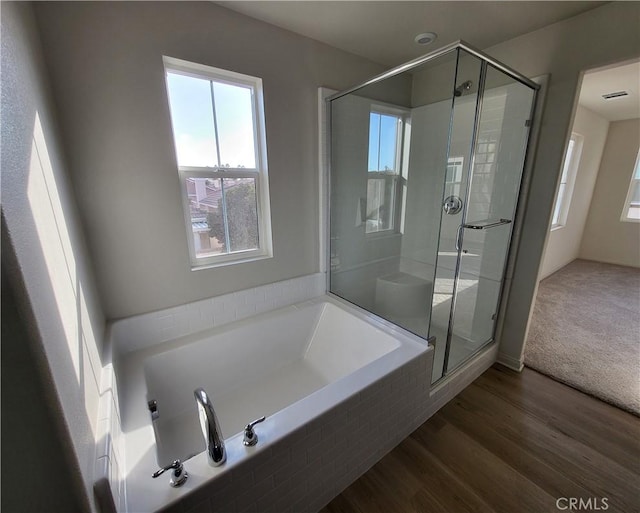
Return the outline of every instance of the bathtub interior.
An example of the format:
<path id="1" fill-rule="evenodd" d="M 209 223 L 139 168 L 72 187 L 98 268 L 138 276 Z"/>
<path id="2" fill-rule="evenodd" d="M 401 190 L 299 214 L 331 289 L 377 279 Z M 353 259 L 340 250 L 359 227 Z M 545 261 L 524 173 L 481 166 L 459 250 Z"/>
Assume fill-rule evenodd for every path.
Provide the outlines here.
<path id="1" fill-rule="evenodd" d="M 185 460 L 205 449 L 192 390 L 202 386 L 211 397 L 221 425 L 223 437 L 228 438 L 241 431 L 248 422 L 264 415 L 270 416 L 392 351 L 401 344 L 398 340 L 375 326 L 350 314 L 330 302 L 315 302 L 285 309 L 210 335 L 186 346 L 150 357 L 144 362 L 144 372 L 147 389 L 147 401 L 156 400 L 159 416 L 153 421 L 158 465 L 164 465 L 177 458 Z"/>

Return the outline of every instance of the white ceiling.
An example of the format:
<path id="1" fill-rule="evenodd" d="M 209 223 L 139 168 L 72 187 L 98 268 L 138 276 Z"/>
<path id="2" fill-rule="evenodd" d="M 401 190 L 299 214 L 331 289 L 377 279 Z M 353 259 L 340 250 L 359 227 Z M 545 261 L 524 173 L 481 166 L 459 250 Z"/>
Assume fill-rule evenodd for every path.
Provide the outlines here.
<path id="1" fill-rule="evenodd" d="M 395 66 L 457 40 L 461 39 L 481 50 L 488 47 L 600 6 L 608 2 L 586 1 L 302 1 L 218 1 L 222 6 L 385 65 Z M 427 31 L 438 33 L 438 39 L 429 46 L 420 46 L 413 42 L 417 34 Z"/>
<path id="2" fill-rule="evenodd" d="M 584 75 L 579 98 L 579 104 L 597 113 L 610 121 L 616 121 L 640 117 L 640 62 L 634 62 L 612 68 L 590 72 Z M 607 100 L 603 99 L 601 95 L 626 90 L 630 95 Z"/>

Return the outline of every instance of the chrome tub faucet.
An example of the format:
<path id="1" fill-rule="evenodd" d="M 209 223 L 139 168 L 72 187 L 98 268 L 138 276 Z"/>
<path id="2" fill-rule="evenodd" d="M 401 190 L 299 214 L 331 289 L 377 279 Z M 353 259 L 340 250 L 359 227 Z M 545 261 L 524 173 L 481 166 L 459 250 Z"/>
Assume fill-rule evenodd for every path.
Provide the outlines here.
<path id="1" fill-rule="evenodd" d="M 226 451 L 219 423 L 212 404 L 206 392 L 203 388 L 197 388 L 194 392 L 195 399 L 198 407 L 201 427 L 206 444 L 208 461 L 211 466 L 221 466 L 226 460 Z"/>

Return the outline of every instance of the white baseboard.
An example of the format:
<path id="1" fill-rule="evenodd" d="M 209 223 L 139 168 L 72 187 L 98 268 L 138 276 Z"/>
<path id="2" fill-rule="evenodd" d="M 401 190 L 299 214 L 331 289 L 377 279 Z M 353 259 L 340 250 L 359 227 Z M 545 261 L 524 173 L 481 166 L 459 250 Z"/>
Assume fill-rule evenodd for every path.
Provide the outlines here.
<path id="1" fill-rule="evenodd" d="M 514 358 L 513 357 L 499 351 L 496 362 L 502 365 L 518 372 L 521 372 L 524 366 L 524 364 L 522 360 Z"/>

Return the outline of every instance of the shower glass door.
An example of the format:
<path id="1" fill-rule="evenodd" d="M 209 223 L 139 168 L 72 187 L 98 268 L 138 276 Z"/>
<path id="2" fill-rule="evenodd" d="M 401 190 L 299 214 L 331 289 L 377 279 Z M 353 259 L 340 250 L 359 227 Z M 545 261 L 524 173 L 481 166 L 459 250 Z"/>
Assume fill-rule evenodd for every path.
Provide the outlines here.
<path id="1" fill-rule="evenodd" d="M 464 51 L 458 50 L 455 79 L 453 86 L 452 105 L 446 166 L 446 172 L 441 178 L 440 190 L 443 197 L 437 205 L 441 216 L 434 284 L 431 321 L 429 335 L 436 337 L 432 382 L 442 378 L 445 371 L 452 311 L 456 290 L 459 249 L 460 228 L 463 222 L 474 144 L 475 130 L 482 71 L 482 60 Z"/>
<path id="2" fill-rule="evenodd" d="M 458 258 L 445 361 L 446 372 L 453 370 L 493 339 L 514 218 L 518 199 L 534 99 L 534 90 L 488 64 L 484 64 L 484 88 L 478 99 L 478 114 L 473 144 L 474 148 L 467 185 L 465 205 L 458 231 Z"/>

